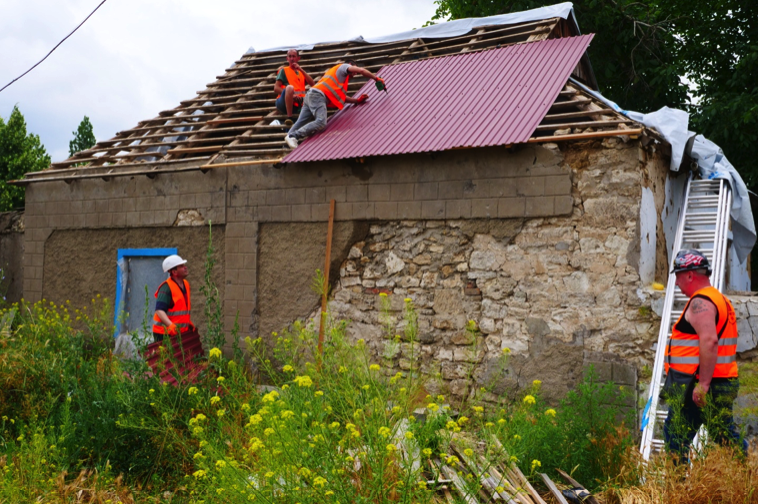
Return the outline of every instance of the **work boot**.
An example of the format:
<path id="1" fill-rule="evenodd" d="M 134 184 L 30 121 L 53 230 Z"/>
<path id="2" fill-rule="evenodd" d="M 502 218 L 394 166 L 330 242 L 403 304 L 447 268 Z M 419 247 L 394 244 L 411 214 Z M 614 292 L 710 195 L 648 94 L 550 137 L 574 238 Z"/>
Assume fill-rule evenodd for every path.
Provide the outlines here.
<path id="1" fill-rule="evenodd" d="M 287 135 L 285 138 L 285 141 L 290 148 L 293 149 L 297 148 L 298 144 L 298 140 L 295 138 L 291 136 Z"/>

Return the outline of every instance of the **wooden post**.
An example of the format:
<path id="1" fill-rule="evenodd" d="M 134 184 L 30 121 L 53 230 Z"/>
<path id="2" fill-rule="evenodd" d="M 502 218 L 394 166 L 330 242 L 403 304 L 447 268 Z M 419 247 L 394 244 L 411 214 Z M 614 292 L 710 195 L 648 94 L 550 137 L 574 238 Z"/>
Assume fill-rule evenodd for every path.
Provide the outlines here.
<path id="1" fill-rule="evenodd" d="M 327 310 L 327 302 L 329 286 L 330 264 L 331 249 L 334 217 L 335 205 L 335 200 L 331 199 L 330 204 L 326 248 L 326 255 L 324 273 L 324 283 L 322 295 L 321 317 L 319 330 L 318 345 L 318 366 L 320 370 L 323 353 L 324 329 Z"/>

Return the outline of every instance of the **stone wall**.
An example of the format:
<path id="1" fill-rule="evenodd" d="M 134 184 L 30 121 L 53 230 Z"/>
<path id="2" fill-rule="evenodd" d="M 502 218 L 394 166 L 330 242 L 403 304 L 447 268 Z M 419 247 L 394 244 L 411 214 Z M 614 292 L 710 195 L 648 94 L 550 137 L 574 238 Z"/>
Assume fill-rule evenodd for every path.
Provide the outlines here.
<path id="1" fill-rule="evenodd" d="M 11 303 L 17 302 L 21 299 L 24 275 L 23 263 L 24 247 L 24 232 L 25 226 L 22 212 L 13 211 L 0 213 L 0 269 L 2 273 L 0 277 L 0 298 L 5 298 L 4 302 Z"/>
<path id="2" fill-rule="evenodd" d="M 535 379 L 542 380 L 550 398 L 560 397 L 580 379 L 584 368 L 591 363 L 602 363 L 603 376 L 627 384 L 636 384 L 636 366 L 651 362 L 657 332 L 649 292 L 641 285 L 638 271 L 640 194 L 646 173 L 640 165 L 637 150 L 618 142 L 601 149 L 563 152 L 572 183 L 573 210 L 569 216 L 525 219 L 451 220 L 402 220 L 373 224 L 366 239 L 355 243 L 340 270 L 340 279 L 330 306 L 332 315 L 352 320 L 348 330 L 353 338 L 364 338 L 376 357 L 385 360 L 388 373 L 411 367 L 409 356 L 413 353 L 422 372 L 435 379 L 429 386 L 461 398 L 474 386 L 493 383 L 497 392 L 526 385 Z M 395 332 L 402 334 L 402 305 L 405 297 L 411 299 L 419 314 L 419 337 L 415 347 L 394 344 L 391 338 Z M 392 331 L 382 330 L 381 293 L 386 293 L 391 302 Z M 507 370 L 500 372 L 503 350 L 511 353 Z M 468 320 L 474 320 L 479 328 L 477 337 L 465 329 Z"/>

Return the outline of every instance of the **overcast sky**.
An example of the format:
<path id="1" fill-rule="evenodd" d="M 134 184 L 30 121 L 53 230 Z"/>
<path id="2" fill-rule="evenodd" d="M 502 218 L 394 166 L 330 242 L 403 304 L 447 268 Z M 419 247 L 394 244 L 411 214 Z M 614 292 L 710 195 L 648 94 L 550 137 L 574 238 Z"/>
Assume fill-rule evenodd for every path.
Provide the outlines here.
<path id="1" fill-rule="evenodd" d="M 180 101 L 192 98 L 251 47 L 260 50 L 278 46 L 384 35 L 421 27 L 435 12 L 434 0 L 331 0 L 327 1 L 195 0 L 108 0 L 84 25 L 37 68 L 0 93 L 0 116 L 7 120 L 14 105 L 18 105 L 27 122 L 28 131 L 38 134 L 54 162 L 68 158 L 68 144 L 84 115 L 90 116 L 98 140 L 108 140 L 117 132 L 135 126 L 138 121 L 155 117 L 160 111 L 178 106 Z M 1 0 L 0 5 L 0 88 L 38 61 L 91 12 L 102 0 Z"/>

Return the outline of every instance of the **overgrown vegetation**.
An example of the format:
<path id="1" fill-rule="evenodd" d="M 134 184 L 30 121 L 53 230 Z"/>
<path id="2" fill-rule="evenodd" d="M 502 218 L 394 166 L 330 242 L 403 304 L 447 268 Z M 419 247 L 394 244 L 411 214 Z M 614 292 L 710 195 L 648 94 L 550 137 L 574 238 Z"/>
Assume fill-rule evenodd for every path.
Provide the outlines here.
<path id="1" fill-rule="evenodd" d="M 671 502 L 677 491 L 694 491 L 696 483 L 664 459 L 642 472 L 623 407 L 624 391 L 609 383 L 599 383 L 593 372 L 557 406 L 543 403 L 538 380 L 516 397 L 502 397 L 500 403 L 483 402 L 487 389 L 473 390 L 467 402 L 450 406 L 446 397 L 428 395 L 417 368 L 394 373 L 372 359 L 363 340 L 349 341 L 346 322 L 327 319 L 323 358 L 316 355 L 318 326 L 298 322 L 269 341 L 246 338 L 246 357 L 236 349 L 228 360 L 217 346 L 209 349 L 207 368 L 197 379 L 174 387 L 161 382 L 141 360 L 121 361 L 111 353 L 112 320 L 108 300 L 96 298 L 81 311 L 48 303 L 14 305 L 0 315 L 0 502 L 220 502 L 320 503 L 445 502 L 436 482 L 444 476 L 444 465 L 459 473 L 460 485 L 469 496 L 480 495 L 482 477 L 514 462 L 537 485 L 542 471 L 557 480 L 556 468 L 564 469 L 589 488 L 603 492 L 610 503 Z M 724 448 L 704 453 L 693 470 L 710 484 L 729 483 L 730 502 L 754 502 L 750 488 L 758 467 L 754 457 L 732 470 L 736 459 Z M 410 299 L 404 300 L 401 312 L 390 313 L 392 304 L 385 293 L 379 301 L 388 345 L 401 347 L 412 355 L 417 345 L 418 317 Z M 393 334 L 393 317 L 401 321 L 402 334 Z M 705 469 L 716 471 L 730 471 L 720 481 Z M 475 337 L 477 325 L 471 320 L 466 329 Z M 212 322 L 223 336 L 220 315 Z M 507 348 L 501 357 L 507 366 Z"/>

